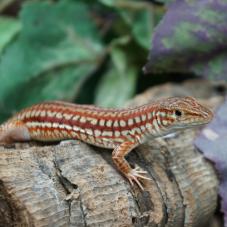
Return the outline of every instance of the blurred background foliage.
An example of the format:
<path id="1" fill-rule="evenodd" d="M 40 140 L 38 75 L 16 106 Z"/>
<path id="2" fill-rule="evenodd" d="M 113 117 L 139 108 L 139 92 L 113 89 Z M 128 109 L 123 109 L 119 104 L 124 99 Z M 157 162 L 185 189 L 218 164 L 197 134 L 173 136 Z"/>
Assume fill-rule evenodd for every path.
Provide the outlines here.
<path id="1" fill-rule="evenodd" d="M 26 1 L 0 0 L 0 7 L 1 12 L 0 23 L 0 78 L 1 82 L 0 87 L 0 120 L 3 120 L 19 109 L 37 102 L 50 99 L 57 99 L 71 101 L 79 103 L 93 103 L 103 106 L 121 106 L 136 93 L 144 88 L 139 88 L 139 84 L 145 87 L 143 81 L 150 77 L 144 77 L 141 69 L 146 61 L 152 33 L 154 28 L 165 11 L 164 7 L 144 1 L 125 1 L 103 0 L 96 1 L 70 0 L 48 1 Z"/>
<path id="2" fill-rule="evenodd" d="M 41 101 L 55 99 L 70 101 L 78 103 L 93 103 L 101 106 L 112 107 L 123 106 L 126 101 L 136 94 L 155 84 L 170 81 L 179 81 L 199 75 L 207 75 L 205 71 L 207 66 L 204 60 L 204 56 L 209 56 L 209 64 L 215 73 L 209 73 L 209 77 L 220 75 L 221 70 L 225 73 L 225 53 L 218 51 L 224 46 L 226 33 L 222 25 L 227 13 L 216 11 L 220 9 L 211 6 L 211 1 L 193 1 L 187 0 L 179 2 L 173 7 L 168 5 L 169 1 L 107 0 L 88 1 L 80 0 L 39 0 L 34 1 L 10 0 L 0 0 L 0 82 L 0 121 L 4 120 L 15 112 L 22 108 Z M 199 38 L 204 32 L 209 42 L 204 43 L 204 39 Z M 214 39 L 220 32 L 219 39 Z M 147 65 L 148 53 L 150 61 Z M 207 25 L 212 28 L 207 31 Z M 186 14 L 181 14 L 184 9 Z M 196 19 L 198 23 L 194 27 Z"/>

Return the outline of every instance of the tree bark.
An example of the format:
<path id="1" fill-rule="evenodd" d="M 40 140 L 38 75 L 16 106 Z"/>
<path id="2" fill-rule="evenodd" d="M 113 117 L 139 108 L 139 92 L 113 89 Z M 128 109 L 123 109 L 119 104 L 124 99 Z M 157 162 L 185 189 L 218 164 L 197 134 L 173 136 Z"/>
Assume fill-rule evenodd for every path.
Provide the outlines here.
<path id="1" fill-rule="evenodd" d="M 156 139 L 138 147 L 128 155 L 128 160 L 134 165 L 138 165 L 148 172 L 151 181 L 144 181 L 145 191 L 141 191 L 137 186 L 131 187 L 128 182 L 116 169 L 112 163 L 111 156 L 111 151 L 94 147 L 78 141 L 64 142 L 59 144 L 43 145 L 35 143 L 21 144 L 15 144 L 15 147 L 7 148 L 0 147 L 0 226 L 119 226 L 184 227 L 197 227 L 207 226 L 213 216 L 217 203 L 218 178 L 212 164 L 203 158 L 202 154 L 193 146 L 193 139 L 199 130 L 187 130 L 166 138 Z"/>

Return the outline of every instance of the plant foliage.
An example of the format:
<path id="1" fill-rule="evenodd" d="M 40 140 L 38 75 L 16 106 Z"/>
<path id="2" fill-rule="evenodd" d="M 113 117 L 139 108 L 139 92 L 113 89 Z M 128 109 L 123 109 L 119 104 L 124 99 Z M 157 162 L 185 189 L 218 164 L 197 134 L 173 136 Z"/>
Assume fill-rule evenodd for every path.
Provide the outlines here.
<path id="1" fill-rule="evenodd" d="M 32 1 L 24 2 L 20 10 L 18 19 L 4 16 L 0 16 L 0 78 L 1 82 L 0 87 L 0 120 L 4 119 L 20 109 L 27 106 L 41 101 L 55 99 L 83 102 L 94 102 L 99 105 L 108 106 L 121 106 L 135 94 L 136 82 L 142 66 L 146 58 L 146 54 L 144 50 L 148 50 L 152 32 L 156 18 L 158 14 L 150 3 L 133 1 L 99 1 L 95 3 L 91 1 L 60 0 L 55 2 L 47 1 Z M 129 56 L 128 51 L 132 47 L 139 51 Z M 137 61 L 139 56 L 143 61 Z"/>

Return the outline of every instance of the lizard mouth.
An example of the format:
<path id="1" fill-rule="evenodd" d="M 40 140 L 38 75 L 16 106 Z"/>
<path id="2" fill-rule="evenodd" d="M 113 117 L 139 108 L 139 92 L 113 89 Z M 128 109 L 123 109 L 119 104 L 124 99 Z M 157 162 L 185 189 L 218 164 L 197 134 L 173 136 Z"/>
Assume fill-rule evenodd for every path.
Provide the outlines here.
<path id="1" fill-rule="evenodd" d="M 203 107 L 203 110 L 201 115 L 203 116 L 201 116 L 202 120 L 201 119 L 202 124 L 207 124 L 208 123 L 213 119 L 214 115 L 212 111 L 207 108 Z"/>
<path id="2" fill-rule="evenodd" d="M 213 112 L 207 108 L 203 106 L 200 106 L 199 111 L 200 112 L 195 113 L 196 111 L 193 112 L 189 114 L 189 116 L 185 117 L 188 119 L 184 119 L 187 121 L 188 120 L 190 125 L 195 126 L 204 125 L 209 123 L 213 118 Z"/>

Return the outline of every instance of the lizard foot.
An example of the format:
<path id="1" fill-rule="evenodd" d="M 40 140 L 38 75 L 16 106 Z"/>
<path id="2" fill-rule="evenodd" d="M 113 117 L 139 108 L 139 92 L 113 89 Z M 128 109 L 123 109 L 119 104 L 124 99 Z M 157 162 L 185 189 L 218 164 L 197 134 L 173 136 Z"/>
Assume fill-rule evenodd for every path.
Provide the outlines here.
<path id="1" fill-rule="evenodd" d="M 138 167 L 137 167 L 133 169 L 128 173 L 127 172 L 126 176 L 132 186 L 134 185 L 133 182 L 133 181 L 138 185 L 141 190 L 145 190 L 144 189 L 141 183 L 140 182 L 139 178 L 147 180 L 151 180 L 150 178 L 143 176 L 143 174 L 147 174 L 147 172 L 143 170 Z"/>

